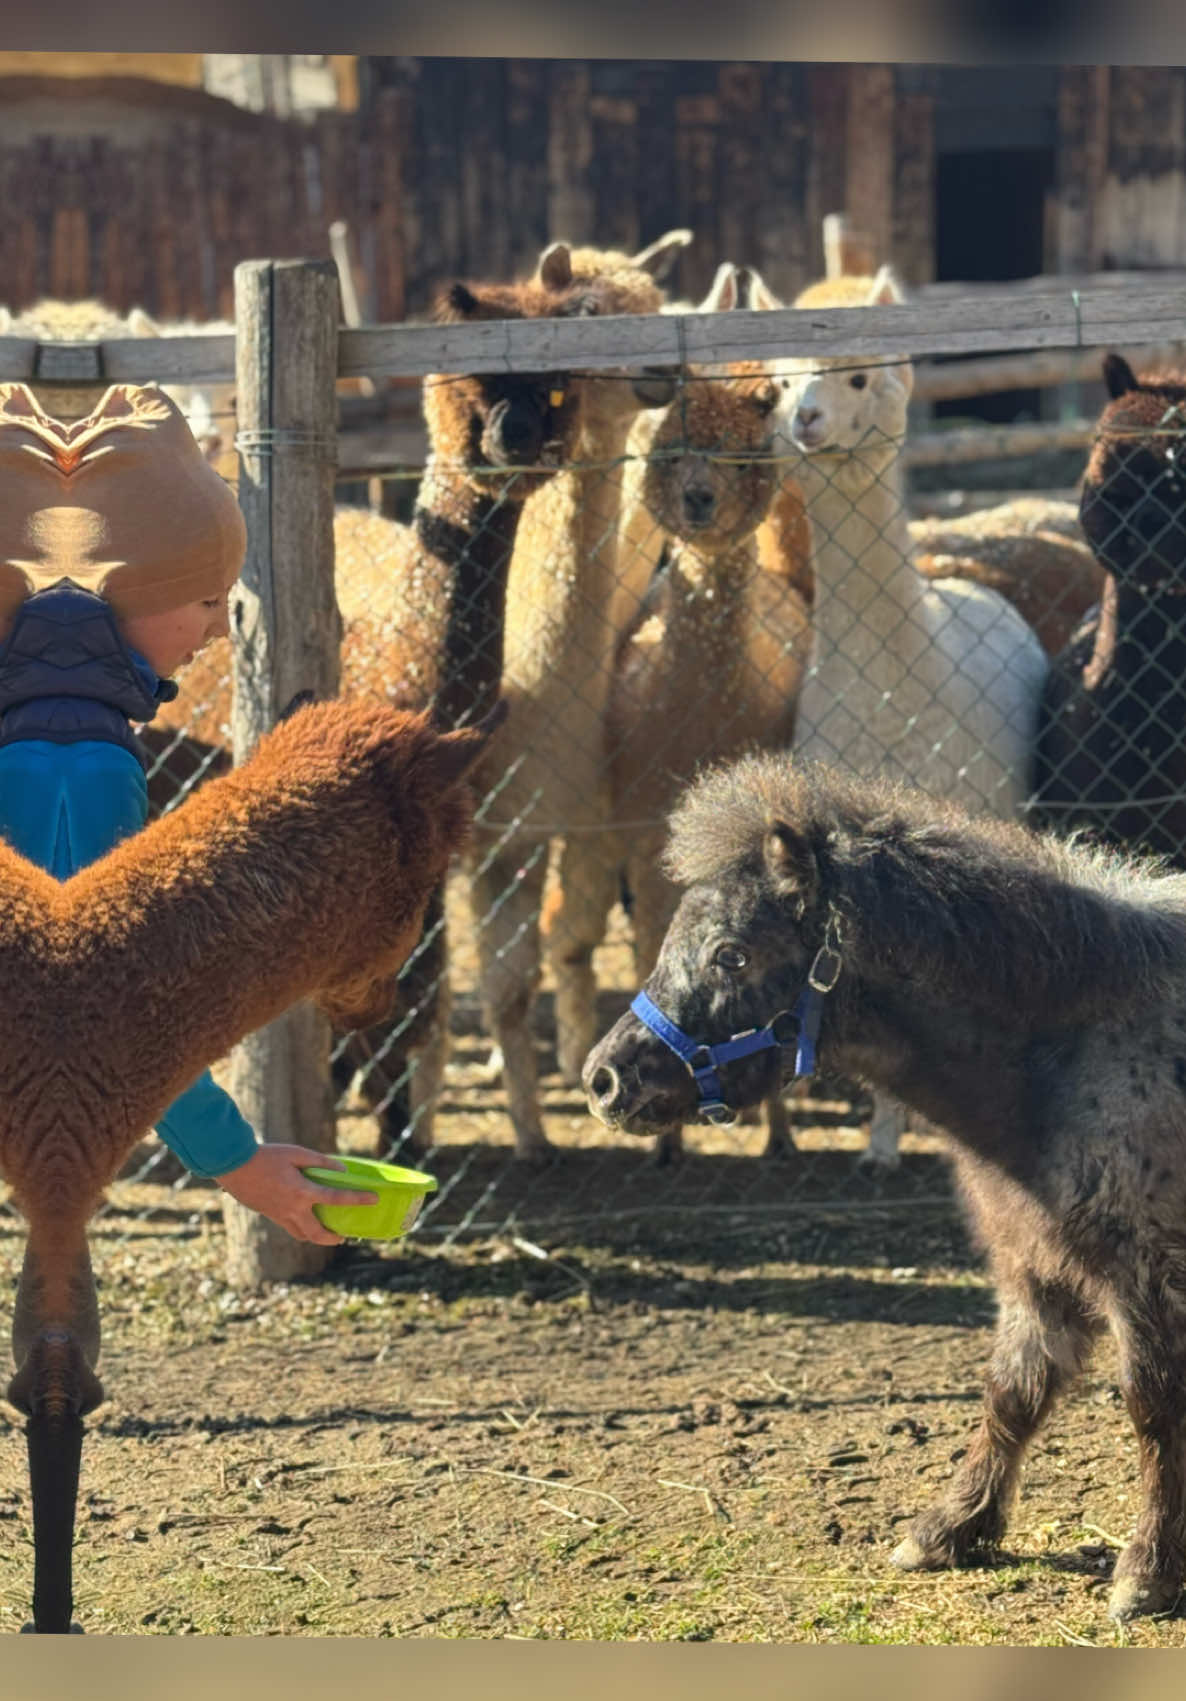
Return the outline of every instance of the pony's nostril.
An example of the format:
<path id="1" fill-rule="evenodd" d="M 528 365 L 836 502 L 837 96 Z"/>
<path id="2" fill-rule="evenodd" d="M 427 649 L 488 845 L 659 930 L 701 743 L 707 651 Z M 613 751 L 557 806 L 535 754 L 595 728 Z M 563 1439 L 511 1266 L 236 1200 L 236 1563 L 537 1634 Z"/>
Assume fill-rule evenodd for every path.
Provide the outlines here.
<path id="1" fill-rule="evenodd" d="M 612 1103 L 620 1091 L 620 1080 L 615 1070 L 607 1065 L 601 1065 L 594 1071 L 590 1081 L 590 1091 L 600 1104 L 607 1106 Z"/>

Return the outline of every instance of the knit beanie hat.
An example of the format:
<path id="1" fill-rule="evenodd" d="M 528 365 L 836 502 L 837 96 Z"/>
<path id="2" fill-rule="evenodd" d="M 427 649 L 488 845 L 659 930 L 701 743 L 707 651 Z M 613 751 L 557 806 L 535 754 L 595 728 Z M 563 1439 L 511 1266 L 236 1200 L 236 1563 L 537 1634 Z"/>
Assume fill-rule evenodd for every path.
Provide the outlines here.
<path id="1" fill-rule="evenodd" d="M 181 411 L 156 387 L 110 386 L 91 415 L 66 425 L 45 413 L 27 385 L 0 383 L 0 620 L 7 622 L 26 596 L 65 577 L 105 597 L 118 617 L 160 613 L 193 601 L 224 594 L 238 577 L 246 552 L 246 529 L 235 495 L 205 459 Z"/>

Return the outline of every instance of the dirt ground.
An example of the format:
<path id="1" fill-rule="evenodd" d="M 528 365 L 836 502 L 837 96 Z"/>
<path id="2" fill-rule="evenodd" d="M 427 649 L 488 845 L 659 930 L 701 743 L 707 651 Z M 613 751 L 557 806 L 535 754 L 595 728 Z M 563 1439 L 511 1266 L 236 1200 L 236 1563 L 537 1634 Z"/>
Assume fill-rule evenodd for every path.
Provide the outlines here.
<path id="1" fill-rule="evenodd" d="M 1186 1645 L 1186 1619 L 1176 1617 L 1118 1632 L 1106 1618 L 1107 1574 L 1135 1515 L 1135 1451 L 1107 1352 L 1033 1449 L 1006 1551 L 992 1564 L 957 1574 L 899 1577 L 887 1559 L 906 1519 L 938 1492 L 970 1438 L 993 1312 L 992 1298 L 950 1205 L 934 1140 L 912 1136 L 901 1171 L 880 1189 L 853 1179 L 857 1131 L 806 1129 L 801 1163 L 762 1165 L 751 1129 L 662 1173 L 640 1149 L 569 1147 L 545 1178 L 503 1182 L 498 1211 L 525 1224 L 496 1234 L 447 1233 L 442 1207 L 436 1229 L 400 1246 L 348 1246 L 320 1280 L 243 1297 L 224 1286 L 221 1213 L 213 1187 L 118 1184 L 93 1236 L 104 1318 L 103 1374 L 110 1398 L 85 1442 L 76 1557 L 77 1611 L 90 1633 L 417 1636 L 827 1642 Z M 10 1427 L 0 1450 L 0 1623 L 15 1631 L 27 1619 L 33 1555 L 22 1437 Z M 614 1214 L 559 1215 L 594 1166 L 637 1204 Z M 2 1219 L 0 1264 L 15 1282 L 22 1240 L 15 1219 Z M 483 1153 L 459 1141 L 433 1160 L 445 1182 Z M 343 1122 L 342 1146 L 364 1149 L 374 1130 L 359 1116 Z M 572 1118 L 550 1118 L 558 1140 Z"/>

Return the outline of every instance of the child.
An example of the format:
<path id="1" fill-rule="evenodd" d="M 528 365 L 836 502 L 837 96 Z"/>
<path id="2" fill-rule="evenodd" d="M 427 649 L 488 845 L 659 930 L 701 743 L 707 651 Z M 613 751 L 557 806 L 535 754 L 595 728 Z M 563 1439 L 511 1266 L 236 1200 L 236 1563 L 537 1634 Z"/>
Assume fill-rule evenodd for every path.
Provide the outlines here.
<path id="1" fill-rule="evenodd" d="M 45 414 L 25 385 L 0 384 L 0 631 L 6 634 L 0 646 L 0 833 L 14 849 L 63 880 L 145 825 L 148 808 L 144 758 L 129 723 L 146 721 L 179 691 L 171 676 L 211 640 L 228 633 L 227 596 L 245 558 L 246 530 L 234 495 L 204 459 L 180 411 L 157 390 L 114 385 L 89 417 L 67 426 Z M 225 1192 L 300 1238 L 329 1246 L 342 1242 L 313 1216 L 314 1203 L 373 1203 L 375 1195 L 317 1186 L 302 1174 L 303 1163 L 343 1167 L 333 1156 L 292 1145 L 260 1143 L 232 1101 L 206 1071 L 163 1115 L 156 1131 L 192 1172 L 217 1179 Z"/>

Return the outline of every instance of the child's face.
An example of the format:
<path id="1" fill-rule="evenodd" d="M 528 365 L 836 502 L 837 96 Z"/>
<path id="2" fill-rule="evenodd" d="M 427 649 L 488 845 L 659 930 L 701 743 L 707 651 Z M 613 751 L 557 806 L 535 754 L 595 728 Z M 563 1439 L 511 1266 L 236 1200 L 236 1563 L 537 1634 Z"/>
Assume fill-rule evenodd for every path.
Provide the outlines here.
<path id="1" fill-rule="evenodd" d="M 160 677 L 167 678 L 193 660 L 194 656 L 210 642 L 229 633 L 227 592 L 219 596 L 192 602 L 162 613 L 126 617 L 121 623 L 121 630 L 126 643 L 144 657 Z"/>

